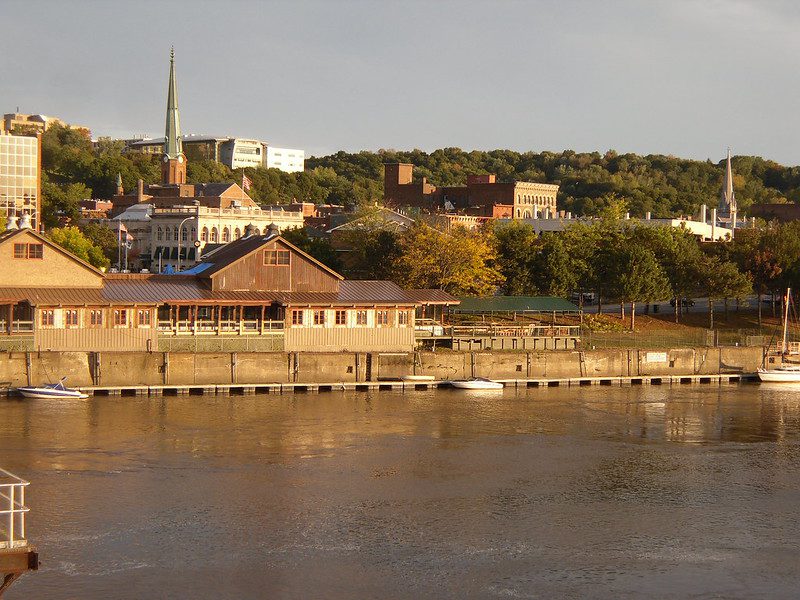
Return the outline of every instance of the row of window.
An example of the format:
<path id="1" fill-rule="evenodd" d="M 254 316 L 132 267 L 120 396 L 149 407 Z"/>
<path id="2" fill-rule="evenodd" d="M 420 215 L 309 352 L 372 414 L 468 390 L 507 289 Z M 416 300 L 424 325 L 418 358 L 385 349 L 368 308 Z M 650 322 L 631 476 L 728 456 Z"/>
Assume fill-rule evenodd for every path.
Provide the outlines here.
<path id="1" fill-rule="evenodd" d="M 80 309 L 46 309 L 40 311 L 39 324 L 44 327 L 57 327 L 72 328 L 80 326 Z M 151 327 L 151 310 L 114 309 L 110 315 L 113 327 L 127 327 L 134 323 L 139 327 L 146 328 Z M 100 309 L 85 310 L 88 317 L 88 326 L 99 329 L 104 323 L 104 310 Z"/>
<path id="2" fill-rule="evenodd" d="M 220 241 L 220 230 L 216 227 L 209 228 L 203 226 L 199 239 L 205 242 L 216 243 L 220 242 L 227 243 L 233 240 L 237 240 L 242 237 L 242 231 L 238 226 L 232 230 L 228 227 L 222 228 Z M 168 226 L 164 228 L 158 226 L 156 230 L 156 235 L 157 241 L 178 241 L 180 236 L 181 242 L 186 242 L 196 240 L 196 228 L 191 226 L 191 230 L 185 226 L 181 228 L 180 233 L 177 226 L 173 228 Z M 257 228 L 256 235 L 261 232 Z"/>
<path id="3" fill-rule="evenodd" d="M 319 326 L 323 327 L 332 324 L 336 326 L 387 327 L 401 327 L 408 326 L 411 320 L 410 311 L 381 309 L 374 310 L 358 309 L 352 310 L 338 309 L 334 310 L 318 309 L 292 309 L 291 314 L 291 326 Z"/>

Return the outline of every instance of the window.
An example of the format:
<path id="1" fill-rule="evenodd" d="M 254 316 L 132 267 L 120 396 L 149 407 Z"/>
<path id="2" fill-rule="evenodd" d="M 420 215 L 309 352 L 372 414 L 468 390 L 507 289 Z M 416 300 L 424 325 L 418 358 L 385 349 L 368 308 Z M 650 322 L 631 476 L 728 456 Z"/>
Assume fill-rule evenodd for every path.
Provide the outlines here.
<path id="1" fill-rule="evenodd" d="M 201 231 L 201 241 L 206 242 L 208 241 L 209 232 L 207 227 L 203 227 Z"/>
<path id="2" fill-rule="evenodd" d="M 41 310 L 40 324 L 43 326 L 54 326 L 54 310 Z"/>
<path id="3" fill-rule="evenodd" d="M 14 258 L 23 259 L 43 259 L 43 244 L 39 243 L 14 243 Z"/>
<path id="4" fill-rule="evenodd" d="M 161 227 L 159 226 L 157 229 L 157 239 L 158 241 L 162 241 L 163 239 L 163 231 Z"/>
<path id="5" fill-rule="evenodd" d="M 346 314 L 346 310 L 335 310 L 335 325 L 346 325 L 347 323 Z"/>
<path id="6" fill-rule="evenodd" d="M 388 325 L 389 319 L 389 310 L 377 310 L 376 313 L 376 324 L 379 326 L 384 326 Z"/>
<path id="7" fill-rule="evenodd" d="M 239 227 L 236 227 L 234 231 L 234 240 L 236 240 L 240 239 L 241 235 L 241 231 Z"/>
<path id="8" fill-rule="evenodd" d="M 290 250 L 264 250 L 264 265 L 290 265 Z"/>
<path id="9" fill-rule="evenodd" d="M 150 327 L 151 323 L 151 314 L 149 310 L 138 310 L 138 327 Z"/>
<path id="10" fill-rule="evenodd" d="M 188 241 L 188 230 L 185 226 L 181 228 L 181 241 L 184 242 Z"/>
<path id="11" fill-rule="evenodd" d="M 127 326 L 127 310 L 123 309 L 118 310 L 114 310 L 114 326 Z"/>
<path id="12" fill-rule="evenodd" d="M 325 310 L 313 310 L 313 321 L 314 325 L 325 325 Z"/>
<path id="13" fill-rule="evenodd" d="M 79 323 L 78 322 L 78 311 L 74 309 L 69 309 L 64 311 L 65 317 L 65 325 L 68 327 L 77 327 Z"/>
<path id="14" fill-rule="evenodd" d="M 225 227 L 222 231 L 222 243 L 226 243 L 230 241 L 230 232 L 229 228 Z"/>
<path id="15" fill-rule="evenodd" d="M 216 227 L 212 227 L 211 232 L 211 243 L 218 243 L 218 231 Z"/>
<path id="16" fill-rule="evenodd" d="M 398 311 L 398 325 L 401 326 L 407 326 L 409 321 L 409 315 L 408 311 L 400 310 L 402 311 Z"/>
<path id="17" fill-rule="evenodd" d="M 360 325 L 367 326 L 367 310 L 355 310 L 356 316 L 356 325 Z"/>
<path id="18" fill-rule="evenodd" d="M 95 327 L 102 326 L 103 320 L 103 311 L 98 309 L 99 310 L 91 310 L 90 315 L 90 324 Z"/>
<path id="19" fill-rule="evenodd" d="M 292 310 L 292 325 L 303 325 L 303 318 L 304 310 Z"/>

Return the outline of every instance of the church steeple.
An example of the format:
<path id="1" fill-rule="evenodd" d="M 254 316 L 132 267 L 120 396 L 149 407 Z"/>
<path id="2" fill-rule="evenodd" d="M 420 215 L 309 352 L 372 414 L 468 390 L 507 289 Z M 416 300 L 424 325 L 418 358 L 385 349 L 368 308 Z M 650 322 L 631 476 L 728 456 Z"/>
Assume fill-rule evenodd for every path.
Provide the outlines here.
<path id="1" fill-rule="evenodd" d="M 721 193 L 719 206 L 720 212 L 727 214 L 735 214 L 737 210 L 736 202 L 733 184 L 733 179 L 731 161 L 731 155 L 730 148 L 728 148 L 725 174 Z"/>
<path id="2" fill-rule="evenodd" d="M 174 47 L 170 54 L 170 66 L 167 103 L 164 151 L 162 167 L 162 183 L 167 184 L 180 184 L 186 182 L 186 170 L 185 157 L 182 150 L 182 141 L 181 137 L 174 60 Z"/>

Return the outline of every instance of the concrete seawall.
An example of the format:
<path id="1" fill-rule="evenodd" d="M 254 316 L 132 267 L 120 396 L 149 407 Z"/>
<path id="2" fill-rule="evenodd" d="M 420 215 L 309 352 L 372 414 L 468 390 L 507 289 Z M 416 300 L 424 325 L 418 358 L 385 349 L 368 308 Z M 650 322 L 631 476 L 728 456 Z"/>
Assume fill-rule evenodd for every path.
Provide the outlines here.
<path id="1" fill-rule="evenodd" d="M 761 364 L 764 349 L 758 347 L 699 347 L 664 350 L 630 349 L 518 352 L 513 351 L 385 353 L 230 353 L 64 352 L 8 352 L 0 354 L 0 389 L 56 381 L 65 375 L 72 387 L 225 385 L 240 384 L 362 382 L 387 380 L 411 374 L 434 376 L 435 380 L 459 379 L 477 376 L 498 379 L 556 379 L 618 377 L 657 377 L 730 374 L 737 375 L 753 374 Z"/>

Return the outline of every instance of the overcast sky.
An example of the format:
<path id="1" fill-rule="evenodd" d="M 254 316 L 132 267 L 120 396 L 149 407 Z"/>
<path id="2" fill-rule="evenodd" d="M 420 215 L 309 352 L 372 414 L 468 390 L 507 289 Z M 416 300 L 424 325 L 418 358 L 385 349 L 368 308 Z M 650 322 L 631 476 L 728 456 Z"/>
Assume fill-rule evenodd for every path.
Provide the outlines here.
<path id="1" fill-rule="evenodd" d="M 403 1 L 239 2 L 228 0 L 82 2 L 66 0 L 1 0 L 0 5 L 2 72 L 0 111 L 42 113 L 89 126 L 95 136 L 163 135 L 170 44 L 174 44 L 183 132 L 253 137 L 313 154 L 386 148 L 432 150 L 436 148 L 605 151 L 670 154 L 719 161 L 731 145 L 734 154 L 760 155 L 785 164 L 799 165 L 800 6 L 792 2 L 739 1 L 503 1 L 465 2 Z"/>

